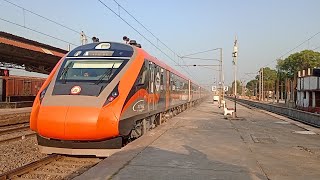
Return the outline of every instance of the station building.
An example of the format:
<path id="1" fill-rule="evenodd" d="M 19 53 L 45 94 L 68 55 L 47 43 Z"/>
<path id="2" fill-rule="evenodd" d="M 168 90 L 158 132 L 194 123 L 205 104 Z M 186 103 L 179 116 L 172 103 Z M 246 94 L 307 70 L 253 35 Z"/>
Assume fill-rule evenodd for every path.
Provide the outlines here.
<path id="1" fill-rule="evenodd" d="M 298 109 L 310 112 L 320 113 L 320 69 L 318 68 L 308 68 L 307 70 L 303 70 L 298 72 L 297 87 L 297 95 L 296 106 Z"/>

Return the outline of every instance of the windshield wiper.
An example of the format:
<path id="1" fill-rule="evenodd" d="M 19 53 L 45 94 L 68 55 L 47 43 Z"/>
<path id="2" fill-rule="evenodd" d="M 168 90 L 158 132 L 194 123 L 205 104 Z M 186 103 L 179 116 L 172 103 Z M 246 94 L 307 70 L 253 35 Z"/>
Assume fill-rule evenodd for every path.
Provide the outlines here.
<path id="1" fill-rule="evenodd" d="M 105 77 L 108 75 L 109 76 L 111 76 L 115 63 L 114 62 L 110 70 L 111 71 L 106 70 L 103 75 L 99 78 L 95 84 L 97 85 L 102 82 L 102 81 L 104 78 Z"/>
<path id="2" fill-rule="evenodd" d="M 61 83 L 66 83 L 66 79 L 67 81 L 66 76 L 68 71 L 71 66 L 72 62 L 71 62 L 62 70 L 61 75 L 61 79 L 63 82 Z"/>

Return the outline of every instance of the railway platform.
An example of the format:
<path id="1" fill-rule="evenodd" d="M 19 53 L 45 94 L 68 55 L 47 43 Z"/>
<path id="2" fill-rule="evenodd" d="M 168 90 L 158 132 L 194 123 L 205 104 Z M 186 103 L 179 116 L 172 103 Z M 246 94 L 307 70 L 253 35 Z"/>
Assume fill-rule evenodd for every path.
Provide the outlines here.
<path id="1" fill-rule="evenodd" d="M 267 113 L 261 110 L 248 108 L 240 105 L 237 106 L 237 114 L 242 120 L 233 120 L 224 118 L 222 110 L 210 102 L 204 102 L 180 114 L 133 142 L 111 156 L 105 159 L 98 164 L 75 179 L 166 179 L 235 179 L 272 180 L 279 179 L 283 180 L 306 179 L 320 179 L 320 138 L 318 128 L 314 128 L 271 113 Z M 232 106 L 232 102 L 227 100 L 227 105 Z"/>
<path id="2" fill-rule="evenodd" d="M 31 107 L 24 107 L 26 108 L 8 109 L 0 109 L 0 126 L 2 126 L 14 124 L 29 122 L 29 119 L 31 111 Z"/>

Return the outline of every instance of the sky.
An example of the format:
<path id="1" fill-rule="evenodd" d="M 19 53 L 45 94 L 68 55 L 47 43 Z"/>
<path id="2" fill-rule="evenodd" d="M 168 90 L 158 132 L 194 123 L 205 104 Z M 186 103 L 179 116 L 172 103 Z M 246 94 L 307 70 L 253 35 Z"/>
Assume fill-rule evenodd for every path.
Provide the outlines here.
<path id="1" fill-rule="evenodd" d="M 26 1 L 18 0 L 7 0 L 79 32 L 83 30 L 88 37 L 96 36 L 102 41 L 114 41 L 121 42 L 124 35 L 141 43 L 143 48 L 151 54 L 201 84 L 210 85 L 218 82 L 219 78 L 217 67 L 211 66 L 206 67 L 180 66 L 193 64 L 202 65 L 217 65 L 218 61 L 209 61 L 190 59 L 179 59 L 176 55 L 184 55 L 222 47 L 223 53 L 223 59 L 225 84 L 230 84 L 233 80 L 232 50 L 235 37 L 236 35 L 238 40 L 238 78 L 245 83 L 255 76 L 259 68 L 266 66 L 274 68 L 276 63 L 276 59 L 281 57 L 285 58 L 292 53 L 307 49 L 315 49 L 320 51 L 320 33 L 316 36 L 292 51 L 290 51 L 302 42 L 320 31 L 319 15 L 320 0 L 314 0 L 229 0 L 223 1 L 219 0 L 160 0 L 138 0 L 134 1 L 124 0 L 116 0 L 120 4 L 147 28 L 153 34 L 149 33 L 112 0 L 100 0 L 103 2 L 136 29 L 138 33 L 114 14 L 98 0 L 68 0 L 42 1 L 30 0 Z M 72 48 L 80 44 L 80 35 L 77 33 L 48 21 L 20 8 L 14 6 L 4 0 L 0 0 L 0 30 L 40 42 L 66 49 L 70 43 Z M 220 51 L 211 51 L 206 53 L 193 56 L 195 58 L 220 59 Z M 29 30 L 20 26 L 24 26 L 56 38 L 49 37 Z M 20 25 L 13 25 L 3 20 L 10 21 Z M 154 47 L 158 47 L 162 52 Z"/>

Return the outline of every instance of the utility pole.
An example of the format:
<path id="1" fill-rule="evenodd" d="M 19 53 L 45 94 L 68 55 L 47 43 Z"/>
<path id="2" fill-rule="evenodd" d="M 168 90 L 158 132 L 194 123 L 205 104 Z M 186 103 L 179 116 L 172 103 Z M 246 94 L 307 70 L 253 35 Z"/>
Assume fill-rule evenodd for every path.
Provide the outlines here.
<path id="1" fill-rule="evenodd" d="M 223 65 L 222 52 L 222 48 L 218 48 L 220 49 L 220 61 L 219 72 L 220 70 L 219 76 L 220 80 L 219 85 L 220 83 L 220 98 L 221 98 L 220 102 L 222 102 L 223 99 L 224 101 L 224 80 L 223 69 Z"/>
<path id="2" fill-rule="evenodd" d="M 264 68 L 262 68 L 261 77 L 261 82 L 262 86 L 261 84 L 262 88 L 261 86 L 262 90 L 262 92 L 261 90 L 262 94 L 262 101 L 266 100 L 265 99 L 264 86 Z"/>
<path id="3" fill-rule="evenodd" d="M 237 37 L 235 37 L 234 45 L 233 50 L 232 57 L 233 57 L 234 73 L 234 93 L 235 99 L 234 103 L 235 101 L 234 108 L 234 113 L 233 115 L 235 119 L 237 117 L 236 112 L 237 108 L 236 110 L 237 96 L 237 80 L 236 82 L 237 76 L 236 77 L 237 73 L 237 58 L 238 52 L 237 41 Z"/>
<path id="4" fill-rule="evenodd" d="M 261 97 L 261 69 L 260 67 L 259 74 L 259 100 L 260 102 L 262 98 Z"/>
<path id="5" fill-rule="evenodd" d="M 255 100 L 257 100 L 257 93 L 258 87 L 257 83 L 255 83 Z"/>
<path id="6" fill-rule="evenodd" d="M 278 78 L 276 82 L 276 100 L 278 104 L 279 102 L 279 95 L 280 97 L 279 88 L 279 83 L 280 79 Z"/>
<path id="7" fill-rule="evenodd" d="M 82 45 L 88 44 L 87 43 L 87 37 L 83 31 L 81 31 L 80 36 L 80 40 Z"/>

